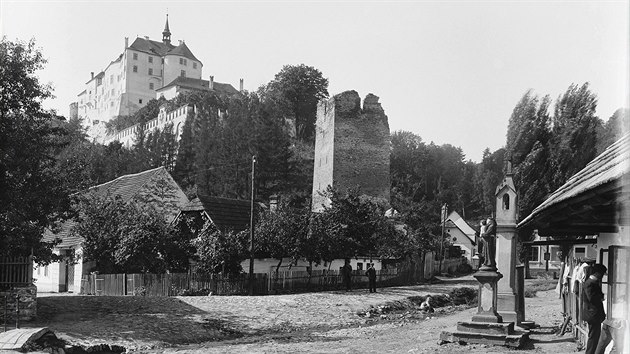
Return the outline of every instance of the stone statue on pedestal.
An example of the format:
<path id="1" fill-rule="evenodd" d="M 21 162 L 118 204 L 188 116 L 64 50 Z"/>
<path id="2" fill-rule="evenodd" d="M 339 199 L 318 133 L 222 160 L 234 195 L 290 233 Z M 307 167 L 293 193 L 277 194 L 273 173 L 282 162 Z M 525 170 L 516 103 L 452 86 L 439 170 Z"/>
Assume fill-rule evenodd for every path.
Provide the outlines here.
<path id="1" fill-rule="evenodd" d="M 484 263 L 483 264 L 482 270 L 497 270 L 496 263 L 496 222 L 491 217 L 486 220 L 481 221 L 480 235 L 483 248 Z"/>

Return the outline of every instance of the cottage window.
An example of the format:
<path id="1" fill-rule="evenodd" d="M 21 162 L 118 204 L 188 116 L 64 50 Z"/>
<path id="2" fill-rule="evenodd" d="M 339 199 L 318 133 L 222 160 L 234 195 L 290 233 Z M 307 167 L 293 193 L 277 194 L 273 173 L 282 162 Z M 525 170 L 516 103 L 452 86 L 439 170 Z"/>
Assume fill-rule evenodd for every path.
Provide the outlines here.
<path id="1" fill-rule="evenodd" d="M 137 53 L 133 53 L 133 60 L 137 60 L 138 58 L 138 54 Z"/>
<path id="2" fill-rule="evenodd" d="M 148 61 L 149 63 L 153 63 L 153 57 L 152 56 L 148 56 Z"/>
<path id="3" fill-rule="evenodd" d="M 181 70 L 180 76 L 182 77 L 186 77 L 186 71 L 185 70 Z"/>
<path id="4" fill-rule="evenodd" d="M 148 69 L 148 74 L 151 75 L 153 75 L 153 69 L 151 68 Z"/>
<path id="5" fill-rule="evenodd" d="M 136 73 L 137 73 L 138 69 L 138 68 L 135 64 L 133 67 L 133 72 Z"/>
<path id="6" fill-rule="evenodd" d="M 149 83 L 149 89 L 153 90 L 154 88 L 154 83 Z"/>
<path id="7" fill-rule="evenodd" d="M 143 100 L 141 99 L 139 99 L 139 104 L 142 104 Z"/>
<path id="8" fill-rule="evenodd" d="M 193 68 L 196 69 L 197 69 L 197 63 L 195 62 L 193 62 Z"/>

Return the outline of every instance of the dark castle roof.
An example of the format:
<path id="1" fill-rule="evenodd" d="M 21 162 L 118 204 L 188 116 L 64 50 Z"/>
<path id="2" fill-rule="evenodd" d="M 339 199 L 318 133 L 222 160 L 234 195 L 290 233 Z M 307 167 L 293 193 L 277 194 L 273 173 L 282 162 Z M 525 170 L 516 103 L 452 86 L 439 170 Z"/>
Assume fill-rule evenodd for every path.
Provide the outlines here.
<path id="1" fill-rule="evenodd" d="M 180 76 L 175 79 L 166 85 L 156 91 L 163 90 L 173 86 L 177 86 L 189 89 L 198 90 L 210 90 L 208 80 L 198 79 Z M 232 85 L 225 83 L 220 83 L 215 81 L 213 84 L 213 91 L 220 93 L 224 93 L 230 95 L 240 93 Z"/>
<path id="2" fill-rule="evenodd" d="M 193 60 L 200 62 L 189 49 L 183 41 L 178 47 L 171 44 L 138 37 L 128 48 L 138 51 L 161 56 L 170 55 L 178 55 Z"/>

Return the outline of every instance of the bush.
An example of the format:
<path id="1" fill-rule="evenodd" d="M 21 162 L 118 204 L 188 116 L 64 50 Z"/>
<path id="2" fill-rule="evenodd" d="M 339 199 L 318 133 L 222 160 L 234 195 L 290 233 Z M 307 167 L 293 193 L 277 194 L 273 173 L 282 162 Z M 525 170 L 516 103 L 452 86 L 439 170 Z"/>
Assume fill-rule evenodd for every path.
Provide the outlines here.
<path id="1" fill-rule="evenodd" d="M 452 290 L 449 294 L 452 301 L 454 305 L 464 305 L 462 304 L 470 305 L 475 304 L 477 299 L 477 290 L 472 288 L 466 287 L 461 287 Z"/>
<path id="2" fill-rule="evenodd" d="M 147 289 L 143 286 L 139 286 L 141 287 L 136 287 L 133 292 L 134 296 L 146 296 L 147 294 Z"/>
<path id="3" fill-rule="evenodd" d="M 456 271 L 461 274 L 467 274 L 472 273 L 473 269 L 471 265 L 467 263 L 463 263 L 459 265 L 458 264 Z"/>

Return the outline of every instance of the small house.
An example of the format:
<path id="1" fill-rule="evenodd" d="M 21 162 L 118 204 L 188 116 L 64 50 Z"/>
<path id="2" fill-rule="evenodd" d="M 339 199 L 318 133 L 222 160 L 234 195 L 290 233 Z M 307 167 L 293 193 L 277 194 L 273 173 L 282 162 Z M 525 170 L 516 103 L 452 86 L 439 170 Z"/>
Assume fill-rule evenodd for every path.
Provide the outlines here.
<path id="1" fill-rule="evenodd" d="M 456 211 L 452 211 L 447 217 L 445 221 L 445 236 L 449 237 L 454 246 L 458 246 L 463 252 L 462 256 L 465 257 L 469 264 L 473 264 L 473 258 L 476 254 L 476 243 L 475 241 L 476 233 L 475 229 L 462 218 Z"/>
<path id="2" fill-rule="evenodd" d="M 85 193 L 93 193 L 97 195 L 103 195 L 120 196 L 124 202 L 134 202 L 148 204 L 163 213 L 168 221 L 172 221 L 179 212 L 181 207 L 185 206 L 188 202 L 188 198 L 169 173 L 164 167 L 160 167 L 138 173 L 121 176 L 109 182 L 89 188 Z M 35 266 L 33 273 L 38 292 L 76 292 L 80 290 L 82 276 L 89 273 L 95 265 L 80 258 L 82 248 L 83 238 L 79 235 L 75 235 L 72 231 L 76 220 L 68 220 L 61 225 L 59 232 L 47 230 L 43 237 L 43 241 L 48 242 L 60 240 L 53 250 L 56 255 L 75 255 L 80 256 L 76 264 L 66 261 L 55 263 L 45 266 Z"/>

